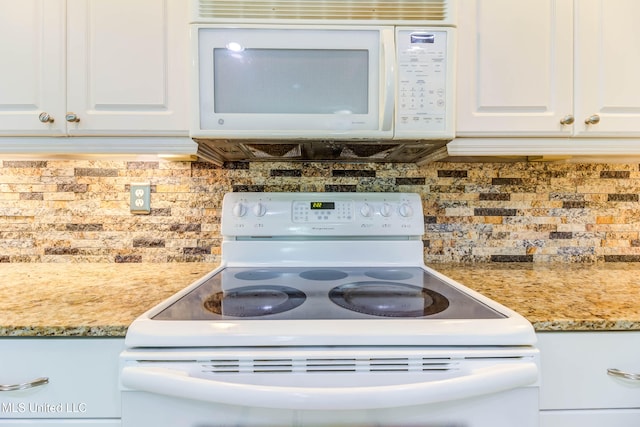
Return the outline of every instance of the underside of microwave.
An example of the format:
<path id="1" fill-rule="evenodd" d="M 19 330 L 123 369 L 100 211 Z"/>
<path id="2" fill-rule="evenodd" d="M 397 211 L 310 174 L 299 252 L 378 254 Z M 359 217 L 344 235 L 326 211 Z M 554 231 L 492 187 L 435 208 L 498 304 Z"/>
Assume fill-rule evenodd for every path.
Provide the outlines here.
<path id="1" fill-rule="evenodd" d="M 343 162 L 378 162 L 401 163 L 409 162 L 421 164 L 439 160 L 447 157 L 446 140 L 418 141 L 411 140 L 403 141 L 337 141 L 321 140 L 274 142 L 259 140 L 236 140 L 194 139 L 198 144 L 198 156 L 204 160 L 214 163 L 220 166 L 226 161 L 320 161 Z"/>
<path id="2" fill-rule="evenodd" d="M 191 19 L 192 23 L 223 23 L 227 22 L 246 23 L 270 21 L 275 22 L 340 22 L 401 25 L 406 24 L 426 24 L 440 26 L 454 26 L 455 0 L 192 0 Z"/>

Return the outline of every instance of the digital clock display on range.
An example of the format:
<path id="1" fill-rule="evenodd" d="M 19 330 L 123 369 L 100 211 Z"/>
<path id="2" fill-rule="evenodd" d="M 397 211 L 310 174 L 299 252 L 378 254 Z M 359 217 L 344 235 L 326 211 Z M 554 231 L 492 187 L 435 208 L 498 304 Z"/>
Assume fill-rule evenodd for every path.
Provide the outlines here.
<path id="1" fill-rule="evenodd" d="M 331 210 L 335 209 L 335 203 L 333 202 L 310 202 L 310 209 L 313 210 Z"/>

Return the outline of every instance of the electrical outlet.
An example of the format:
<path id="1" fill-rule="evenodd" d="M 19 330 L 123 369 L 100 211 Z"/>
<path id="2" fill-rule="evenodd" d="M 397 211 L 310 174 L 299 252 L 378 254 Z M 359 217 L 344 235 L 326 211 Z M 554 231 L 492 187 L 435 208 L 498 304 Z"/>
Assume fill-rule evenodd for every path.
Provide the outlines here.
<path id="1" fill-rule="evenodd" d="M 134 214 L 150 214 L 150 184 L 146 183 L 132 183 L 130 186 L 130 212 Z"/>

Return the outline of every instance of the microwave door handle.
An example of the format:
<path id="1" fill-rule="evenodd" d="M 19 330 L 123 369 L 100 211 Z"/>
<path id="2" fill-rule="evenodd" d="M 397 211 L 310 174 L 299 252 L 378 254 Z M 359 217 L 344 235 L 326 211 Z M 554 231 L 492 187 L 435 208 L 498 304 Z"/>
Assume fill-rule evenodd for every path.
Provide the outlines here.
<path id="1" fill-rule="evenodd" d="M 124 387 L 134 391 L 143 391 L 168 396 L 214 403 L 280 409 L 307 410 L 355 410 L 400 407 L 414 405 L 423 405 L 469 398 L 509 390 L 534 384 L 538 378 L 538 369 L 536 363 L 528 362 L 516 364 L 506 364 L 472 370 L 456 377 L 415 383 L 388 385 L 352 387 L 341 384 L 326 387 L 280 386 L 247 384 L 191 377 L 187 372 L 174 369 L 155 367 L 125 367 L 122 371 L 121 380 Z"/>
<path id="2" fill-rule="evenodd" d="M 382 89 L 384 93 L 382 115 L 382 131 L 388 131 L 392 130 L 395 101 L 395 39 L 393 29 L 383 29 L 381 32 L 381 48 L 383 61 L 382 68 Z"/>

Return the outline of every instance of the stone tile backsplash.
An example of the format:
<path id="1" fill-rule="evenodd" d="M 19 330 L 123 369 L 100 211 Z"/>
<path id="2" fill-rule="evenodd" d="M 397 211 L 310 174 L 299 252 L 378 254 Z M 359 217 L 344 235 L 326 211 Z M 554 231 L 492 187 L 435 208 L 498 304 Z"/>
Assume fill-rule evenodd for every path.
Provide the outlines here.
<path id="1" fill-rule="evenodd" d="M 51 160 L 45 161 L 0 161 L 0 262 L 218 262 L 220 254 L 219 211 L 224 193 L 232 191 L 265 191 L 416 192 L 422 195 L 425 212 L 424 254 L 426 263 L 453 262 L 640 262 L 640 164 L 508 163 L 434 163 L 421 167 L 411 164 L 277 163 L 230 163 L 221 168 L 202 162 Z M 129 185 L 138 182 L 151 183 L 151 215 L 132 215 L 129 209 Z"/>

